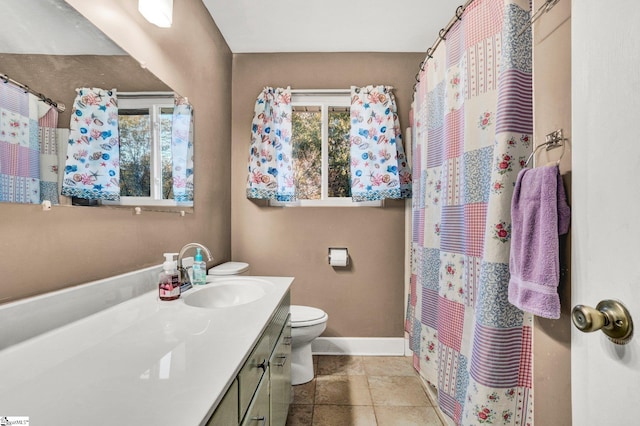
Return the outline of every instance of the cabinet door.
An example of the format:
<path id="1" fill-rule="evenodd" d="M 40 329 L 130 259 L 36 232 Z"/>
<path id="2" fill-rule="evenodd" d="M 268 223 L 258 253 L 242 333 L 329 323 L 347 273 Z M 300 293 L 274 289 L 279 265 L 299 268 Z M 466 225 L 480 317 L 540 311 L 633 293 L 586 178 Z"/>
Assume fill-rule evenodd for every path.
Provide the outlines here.
<path id="1" fill-rule="evenodd" d="M 269 411 L 269 373 L 267 372 L 263 377 L 246 414 L 242 423 L 242 426 L 270 426 Z"/>
<path id="2" fill-rule="evenodd" d="M 231 386 L 221 401 L 213 415 L 207 423 L 206 426 L 238 426 L 238 387 L 237 380 L 234 380 Z"/>
<path id="3" fill-rule="evenodd" d="M 262 336 L 238 375 L 239 385 L 239 394 L 240 418 L 243 417 L 253 397 L 259 382 L 267 371 L 270 352 L 269 343 L 269 339 Z"/>
<path id="4" fill-rule="evenodd" d="M 270 394 L 271 402 L 270 400 L 271 426 L 284 426 L 286 423 L 291 395 L 291 323 L 288 319 L 280 337 L 270 360 L 270 385 L 271 389 Z"/>

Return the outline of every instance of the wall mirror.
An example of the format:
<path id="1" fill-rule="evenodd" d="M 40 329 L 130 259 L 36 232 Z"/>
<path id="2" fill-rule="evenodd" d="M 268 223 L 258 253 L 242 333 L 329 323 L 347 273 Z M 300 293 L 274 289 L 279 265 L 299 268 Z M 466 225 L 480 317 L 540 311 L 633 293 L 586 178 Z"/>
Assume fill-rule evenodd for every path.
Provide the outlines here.
<path id="1" fill-rule="evenodd" d="M 56 129 L 58 147 L 57 160 L 42 160 L 39 165 L 57 171 L 58 194 L 65 178 L 79 181 L 85 178 L 81 173 L 65 174 L 70 123 L 77 88 L 89 88 L 116 89 L 118 108 L 120 187 L 121 200 L 116 203 L 103 203 L 112 205 L 192 206 L 193 161 L 183 171 L 187 194 L 175 189 L 172 166 L 172 141 L 175 146 L 175 134 L 172 140 L 172 118 L 177 107 L 189 103 L 130 56 L 64 0 L 4 0 L 0 19 L 0 74 L 22 84 L 52 100 L 62 102 L 66 109 L 58 114 Z M 190 159 L 193 152 L 192 111 L 188 105 L 190 127 L 183 139 L 188 142 Z M 71 204 L 71 198 L 59 196 L 59 204 Z M 106 142 L 101 158 L 109 158 L 109 147 Z M 77 205 L 96 205 L 93 201 L 83 202 L 79 199 Z M 11 202 L 16 200 L 0 197 L 0 201 Z M 0 78 L 0 85 L 11 84 L 4 81 Z M 89 157 L 99 155 L 90 152 Z M 93 175 L 101 173 L 89 170 Z M 0 149 L 0 155 L 7 155 Z"/>

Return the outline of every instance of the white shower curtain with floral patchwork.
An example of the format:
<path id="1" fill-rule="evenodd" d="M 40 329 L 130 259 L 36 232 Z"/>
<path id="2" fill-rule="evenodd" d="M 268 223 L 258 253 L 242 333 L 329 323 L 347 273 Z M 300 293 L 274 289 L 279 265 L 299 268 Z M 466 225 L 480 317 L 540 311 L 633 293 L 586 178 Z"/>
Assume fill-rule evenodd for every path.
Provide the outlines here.
<path id="1" fill-rule="evenodd" d="M 438 390 L 438 405 L 456 424 L 471 425 L 489 424 L 512 425 L 532 424 L 531 318 L 508 302 L 510 233 L 511 229 L 510 204 L 516 178 L 529 153 L 532 130 L 532 85 L 530 32 L 517 36 L 529 19 L 529 2 L 525 0 L 474 0 L 421 71 L 412 112 L 413 152 L 413 225 L 411 289 L 406 323 L 416 370 Z"/>

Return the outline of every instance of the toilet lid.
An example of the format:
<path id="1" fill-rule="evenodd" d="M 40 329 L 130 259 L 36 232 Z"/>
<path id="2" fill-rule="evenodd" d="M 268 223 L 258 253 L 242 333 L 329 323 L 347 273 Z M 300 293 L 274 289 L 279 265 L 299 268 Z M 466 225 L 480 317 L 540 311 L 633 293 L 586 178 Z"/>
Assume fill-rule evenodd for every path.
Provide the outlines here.
<path id="1" fill-rule="evenodd" d="M 321 323 L 327 321 L 327 314 L 323 310 L 316 308 L 305 306 L 295 305 L 291 305 L 290 307 L 292 327 L 309 326 Z"/>
<path id="2" fill-rule="evenodd" d="M 229 275 L 234 275 L 243 273 L 249 269 L 248 263 L 242 262 L 227 262 L 211 268 L 208 272 L 208 275 L 222 276 Z"/>

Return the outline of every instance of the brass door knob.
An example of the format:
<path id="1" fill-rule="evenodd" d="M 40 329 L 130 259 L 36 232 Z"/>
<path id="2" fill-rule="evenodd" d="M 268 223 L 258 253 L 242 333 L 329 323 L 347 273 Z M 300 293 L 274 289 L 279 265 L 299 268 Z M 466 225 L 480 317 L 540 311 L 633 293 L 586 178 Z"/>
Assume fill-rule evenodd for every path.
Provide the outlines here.
<path id="1" fill-rule="evenodd" d="M 588 306 L 582 305 L 576 305 L 572 311 L 572 320 L 577 329 L 583 332 L 593 332 L 602 328 L 606 322 L 606 318 L 604 314 L 598 310 Z"/>
<path id="2" fill-rule="evenodd" d="M 576 305 L 572 310 L 572 322 L 581 332 L 591 332 L 601 330 L 606 334 L 611 341 L 617 344 L 626 344 L 631 340 L 633 332 L 633 325 L 631 317 L 628 311 L 622 303 L 612 300 L 604 300 L 599 302 L 595 309 L 591 307 L 583 305 Z"/>

